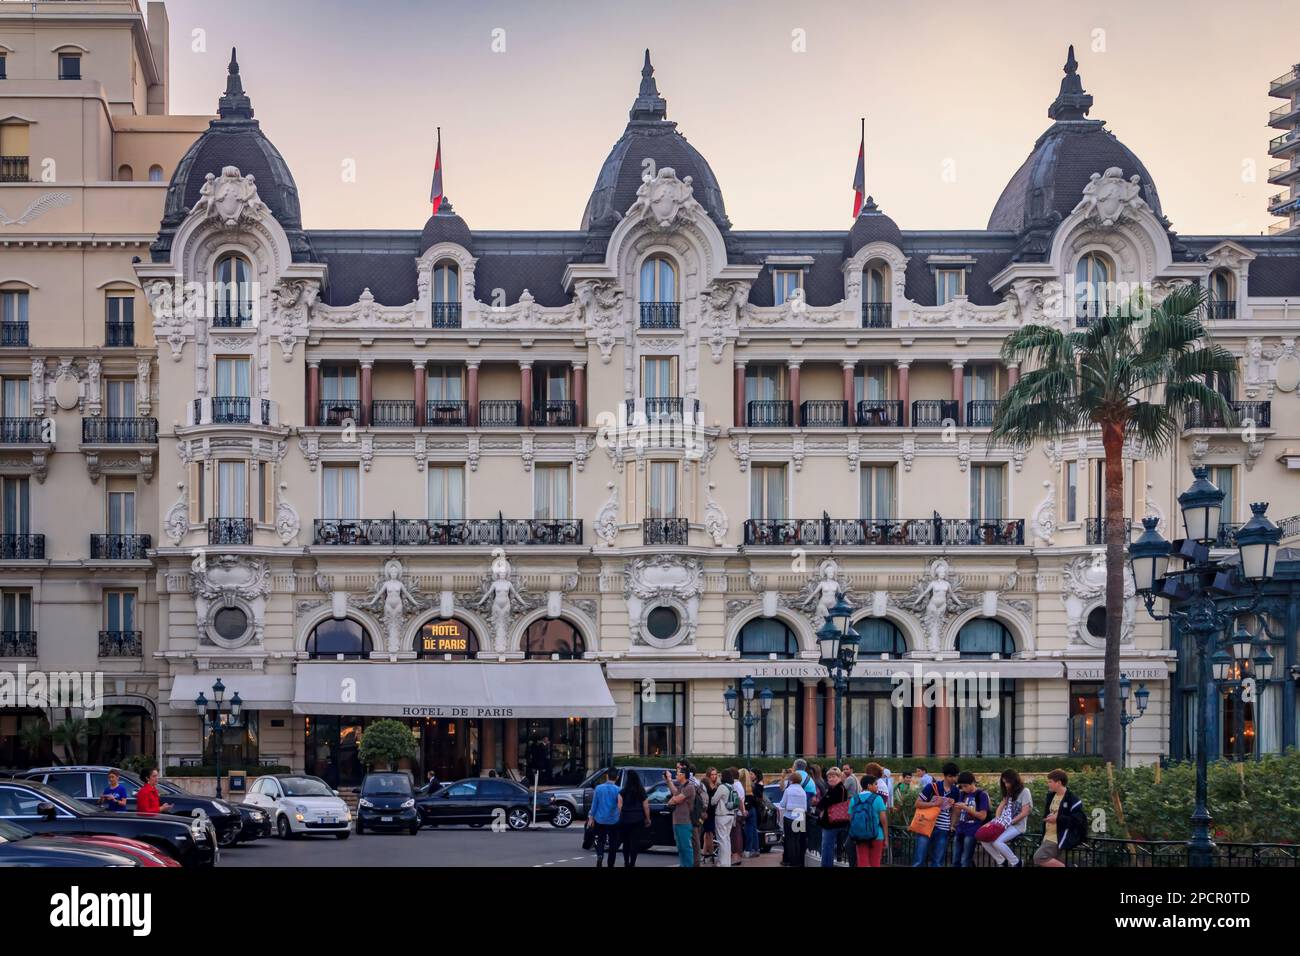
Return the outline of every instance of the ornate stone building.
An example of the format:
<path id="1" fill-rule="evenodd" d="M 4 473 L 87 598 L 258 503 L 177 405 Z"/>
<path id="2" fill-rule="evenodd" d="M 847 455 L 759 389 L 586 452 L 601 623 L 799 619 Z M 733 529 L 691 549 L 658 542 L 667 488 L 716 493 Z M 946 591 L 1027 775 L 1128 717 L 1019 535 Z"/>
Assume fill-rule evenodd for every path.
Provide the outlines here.
<path id="1" fill-rule="evenodd" d="M 1144 285 L 1158 297 L 1187 282 L 1212 289 L 1207 315 L 1215 339 L 1242 357 L 1234 399 L 1255 427 L 1243 431 L 1194 414 L 1170 455 L 1125 449 L 1129 520 L 1154 514 L 1169 537 L 1192 464 L 1206 464 L 1229 495 L 1225 520 L 1244 522 L 1250 500 L 1272 500 L 1274 519 L 1300 511 L 1293 468 L 1300 466 L 1294 312 L 1300 291 L 1300 238 L 1177 235 L 1142 162 L 1096 119 L 1071 55 L 1044 132 L 979 231 L 904 230 L 870 200 L 847 231 L 748 232 L 732 225 L 710 165 L 670 122 L 647 55 L 626 127 L 602 165 L 576 231 L 476 232 L 446 201 L 421 231 L 304 229 L 293 175 L 261 128 L 233 57 L 217 117 L 174 167 L 156 236 L 134 271 L 152 312 L 158 440 L 150 560 L 155 573 L 160 757 L 168 765 L 210 752 L 191 702 L 218 677 L 246 703 L 248 728 L 226 738 L 230 759 L 285 763 L 345 784 L 357 778 L 356 742 L 368 721 L 388 715 L 408 722 L 420 738 L 416 770 L 454 776 L 499 767 L 576 780 L 614 754 L 832 752 L 835 696 L 818 664 L 815 629 L 838 591 L 854 605 L 863 649 L 843 710 L 848 752 L 886 756 L 1095 753 L 1103 637 L 1099 434 L 1024 449 L 988 443 L 991 411 L 1019 373 L 999 358 L 1005 335 L 1027 322 L 1084 323 L 1115 289 Z M 1192 693 L 1179 682 L 1178 643 L 1127 594 L 1122 670 L 1150 691 L 1150 710 L 1128 730 L 1133 760 L 1183 752 L 1182 716 Z M 1248 721 L 1261 749 L 1296 743 L 1296 685 L 1288 679 L 1271 684 Z M 749 675 L 758 683 L 754 725 L 729 717 L 723 694 Z M 1300 662 L 1291 631 L 1278 659 Z"/>

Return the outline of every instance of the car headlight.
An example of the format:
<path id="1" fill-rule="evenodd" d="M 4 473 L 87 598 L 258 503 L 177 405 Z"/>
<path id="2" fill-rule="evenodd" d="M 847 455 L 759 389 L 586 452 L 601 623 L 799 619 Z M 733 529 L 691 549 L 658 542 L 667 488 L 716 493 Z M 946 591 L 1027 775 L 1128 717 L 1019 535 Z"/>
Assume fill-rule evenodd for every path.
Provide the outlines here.
<path id="1" fill-rule="evenodd" d="M 295 805 L 294 809 L 300 818 L 308 812 L 308 808 L 302 805 Z"/>
<path id="2" fill-rule="evenodd" d="M 358 801 L 360 807 L 369 808 L 373 809 L 373 803 L 367 799 L 363 798 Z"/>
<path id="3" fill-rule="evenodd" d="M 265 819 L 265 814 L 258 810 L 254 810 L 250 812 L 251 819 L 255 822 L 263 822 Z"/>
<path id="4" fill-rule="evenodd" d="M 405 801 L 402 805 L 402 809 L 407 809 L 415 807 L 415 802 L 414 798 L 410 798 Z"/>

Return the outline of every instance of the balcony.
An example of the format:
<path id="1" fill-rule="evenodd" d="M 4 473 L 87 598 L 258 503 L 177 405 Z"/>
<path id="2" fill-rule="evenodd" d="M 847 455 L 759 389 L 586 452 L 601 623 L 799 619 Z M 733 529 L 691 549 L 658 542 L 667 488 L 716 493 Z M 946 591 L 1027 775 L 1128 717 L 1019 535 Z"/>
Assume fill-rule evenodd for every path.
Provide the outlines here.
<path id="1" fill-rule="evenodd" d="M 864 400 L 857 403 L 856 423 L 858 427 L 903 427 L 903 404 L 901 400 Z"/>
<path id="2" fill-rule="evenodd" d="M 217 396 L 207 399 L 194 399 L 191 408 L 191 419 L 186 425 L 236 424 L 273 425 L 272 415 L 274 407 L 270 399 L 252 399 L 246 396 Z"/>
<path id="3" fill-rule="evenodd" d="M 0 632 L 0 657 L 23 658 L 35 658 L 37 654 L 37 632 L 33 630 L 6 630 Z"/>
<path id="4" fill-rule="evenodd" d="M 1024 544 L 1024 519 L 999 520 L 926 518 L 906 519 L 837 519 L 824 513 L 820 519 L 747 519 L 744 526 L 744 543 L 748 546 L 939 546 L 1007 546 Z"/>
<path id="5" fill-rule="evenodd" d="M 21 418 L 0 418 L 0 444 L 17 444 L 21 445 L 42 444 L 49 444 L 43 424 L 43 419 L 31 417 Z"/>
<path id="6" fill-rule="evenodd" d="M 699 402 L 696 398 L 688 400 L 681 397 L 669 396 L 665 397 L 646 397 L 639 400 L 633 399 L 625 400 L 626 417 L 629 423 L 637 424 L 638 405 L 647 425 L 659 425 L 684 424 L 689 413 L 689 421 L 695 423 L 699 421 Z"/>
<path id="7" fill-rule="evenodd" d="M 322 427 L 343 427 L 347 425 L 356 426 L 360 424 L 362 403 L 359 399 L 324 399 L 319 402 L 318 413 L 318 421 Z"/>
<path id="8" fill-rule="evenodd" d="M 1268 151 L 1270 155 L 1277 156 L 1287 152 L 1300 144 L 1300 136 L 1296 130 L 1292 130 L 1273 139 L 1269 142 Z"/>
<path id="9" fill-rule="evenodd" d="M 1292 86 L 1300 86 L 1300 65 L 1296 65 L 1290 70 L 1270 82 L 1270 95 L 1284 95 L 1282 91 Z"/>
<path id="10" fill-rule="evenodd" d="M 213 546 L 222 545 L 251 545 L 253 538 L 251 518 L 228 518 L 218 517 L 209 519 L 207 524 L 208 544 Z"/>
<path id="11" fill-rule="evenodd" d="M 531 410 L 531 419 L 530 424 L 534 427 L 574 427 L 578 425 L 576 402 L 571 400 L 546 400 L 533 403 Z"/>
<path id="12" fill-rule="evenodd" d="M 30 181 L 30 173 L 29 168 L 30 160 L 29 156 L 0 156 L 0 182 L 15 183 L 25 183 Z"/>
<path id="13" fill-rule="evenodd" d="M 415 401 L 395 400 L 374 400 L 371 404 L 369 423 L 373 427 L 411 428 L 415 426 L 415 415 L 416 405 Z"/>
<path id="14" fill-rule="evenodd" d="M 45 560 L 45 534 L 0 534 L 0 560 Z"/>
<path id="15" fill-rule="evenodd" d="M 1184 427 L 1188 429 L 1200 428 L 1211 429 L 1220 429 L 1233 428 L 1250 423 L 1259 428 L 1271 428 L 1271 401 L 1240 401 L 1234 400 L 1228 402 L 1232 412 L 1231 417 L 1207 409 L 1202 406 L 1190 406 L 1185 410 Z"/>
<path id="16" fill-rule="evenodd" d="M 1107 544 L 1106 533 L 1108 523 L 1105 518 L 1091 517 L 1086 520 L 1085 525 L 1086 542 L 1090 545 L 1103 545 Z M 1123 521 L 1123 538 L 1126 545 L 1131 540 L 1132 528 L 1133 524 L 1132 519 L 1126 518 Z"/>
<path id="17" fill-rule="evenodd" d="M 1285 128 L 1291 125 L 1300 115 L 1300 106 L 1288 103 L 1269 112 L 1268 117 L 1268 126 L 1276 128 Z"/>
<path id="18" fill-rule="evenodd" d="M 981 428 L 991 427 L 998 407 L 1000 404 L 1000 400 L 971 400 L 966 403 L 966 419 L 965 423 L 968 427 Z"/>
<path id="19" fill-rule="evenodd" d="M 217 303 L 217 309 L 211 320 L 211 327 L 220 329 L 245 328 L 252 326 L 252 310 L 250 304 L 244 303 L 238 308 L 233 308 L 234 304 L 225 299 L 219 299 Z"/>
<path id="20" fill-rule="evenodd" d="M 28 335 L 29 325 L 26 321 L 5 321 L 0 323 L 0 346 L 7 347 L 25 347 L 29 345 L 29 339 Z"/>
<path id="21" fill-rule="evenodd" d="M 643 520 L 643 545 L 687 545 L 689 529 L 687 518 L 648 518 Z"/>
<path id="22" fill-rule="evenodd" d="M 100 631 L 98 641 L 98 657 L 103 658 L 142 658 L 143 635 L 141 631 Z"/>
<path id="23" fill-rule="evenodd" d="M 133 347 L 135 343 L 134 331 L 135 327 L 133 322 L 119 322 L 106 322 L 105 331 L 105 347 Z"/>
<path id="24" fill-rule="evenodd" d="M 917 400 L 912 402 L 911 426 L 918 428 L 941 428 L 956 424 L 959 410 L 959 402 L 952 400 Z"/>
<path id="25" fill-rule="evenodd" d="M 147 534 L 91 534 L 90 539 L 90 559 L 95 560 L 124 561 L 139 561 L 146 560 L 148 550 L 152 547 L 151 536 Z"/>
<path id="26" fill-rule="evenodd" d="M 848 426 L 848 403 L 842 400 L 809 400 L 802 403 L 800 407 L 800 426 L 807 428 L 840 428 Z"/>
<path id="27" fill-rule="evenodd" d="M 790 400 L 779 400 L 775 401 L 748 401 L 746 421 L 747 426 L 752 428 L 771 427 L 786 428 L 793 427 L 793 406 Z"/>
<path id="28" fill-rule="evenodd" d="M 461 329 L 461 316 L 462 312 L 461 303 L 457 302 L 434 302 L 430 304 L 431 314 L 431 324 L 433 328 L 448 329 Z"/>
<path id="29" fill-rule="evenodd" d="M 862 306 L 862 327 L 870 329 L 887 329 L 892 327 L 892 303 L 880 302 L 864 302 Z"/>
<path id="30" fill-rule="evenodd" d="M 82 444 L 157 444 L 158 419 L 149 417 L 117 418 L 95 417 L 82 418 Z"/>
<path id="31" fill-rule="evenodd" d="M 517 400 L 482 400 L 479 404 L 479 427 L 483 428 L 502 427 L 520 427 L 522 423 L 522 403 Z"/>
<path id="32" fill-rule="evenodd" d="M 478 546 L 525 545 L 582 545 L 583 523 L 581 519 L 504 518 L 500 512 L 496 519 L 413 519 L 396 517 L 369 519 L 316 519 L 313 524 L 313 546 Z"/>
<path id="33" fill-rule="evenodd" d="M 1233 301 L 1222 301 L 1208 300 L 1205 304 L 1207 320 L 1235 320 L 1237 316 L 1237 303 Z"/>
<path id="34" fill-rule="evenodd" d="M 1086 328 L 1094 321 L 1105 316 L 1109 308 L 1108 303 L 1094 300 L 1080 300 L 1074 302 L 1075 328 Z"/>
<path id="35" fill-rule="evenodd" d="M 426 402 L 425 424 L 429 427 L 466 427 L 469 423 L 468 411 L 469 407 L 467 401 L 447 400 L 431 400 Z"/>
<path id="36" fill-rule="evenodd" d="M 643 329 L 680 329 L 680 307 L 679 303 L 657 302 L 640 304 L 640 320 L 639 327 Z"/>
<path id="37" fill-rule="evenodd" d="M 1273 185 L 1286 185 L 1300 177 L 1300 165 L 1294 165 L 1290 162 L 1285 162 L 1270 168 L 1267 181 Z"/>

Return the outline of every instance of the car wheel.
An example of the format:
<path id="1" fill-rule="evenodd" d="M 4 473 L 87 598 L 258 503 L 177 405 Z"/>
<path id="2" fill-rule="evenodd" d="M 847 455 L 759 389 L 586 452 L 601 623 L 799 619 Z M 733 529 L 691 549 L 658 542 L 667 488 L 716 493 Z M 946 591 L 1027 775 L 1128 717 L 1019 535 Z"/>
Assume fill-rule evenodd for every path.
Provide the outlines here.
<path id="1" fill-rule="evenodd" d="M 277 819 L 276 827 L 279 838 L 283 840 L 287 840 L 292 839 L 293 835 L 291 826 L 287 817 L 281 814 Z"/>
<path id="2" fill-rule="evenodd" d="M 513 830 L 519 831 L 527 829 L 531 821 L 531 817 L 528 809 L 524 807 L 514 807 L 509 810 L 506 815 L 507 824 Z"/>
<path id="3" fill-rule="evenodd" d="M 335 833 L 336 839 L 340 840 L 344 840 L 348 839 L 350 835 L 350 831 Z"/>
<path id="4" fill-rule="evenodd" d="M 568 827 L 573 821 L 573 810 L 567 803 L 557 803 L 555 809 L 555 813 L 551 821 L 553 827 L 562 829 Z"/>

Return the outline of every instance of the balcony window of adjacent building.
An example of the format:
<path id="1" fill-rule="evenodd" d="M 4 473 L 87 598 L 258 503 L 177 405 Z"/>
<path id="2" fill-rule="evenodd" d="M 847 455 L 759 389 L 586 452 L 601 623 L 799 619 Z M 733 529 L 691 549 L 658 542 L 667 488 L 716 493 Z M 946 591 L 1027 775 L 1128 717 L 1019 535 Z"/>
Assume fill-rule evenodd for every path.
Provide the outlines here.
<path id="1" fill-rule="evenodd" d="M 0 481 L 0 495 L 2 507 L 0 518 L 3 522 L 0 532 L 7 536 L 24 536 L 30 534 L 30 480 L 24 476 L 4 476 Z"/>
<path id="2" fill-rule="evenodd" d="M 23 346 L 28 344 L 28 336 L 29 294 L 27 290 L 9 289 L 0 291 L 0 345 Z"/>
<path id="3" fill-rule="evenodd" d="M 803 271 L 795 269 L 776 269 L 772 271 L 774 294 L 774 301 L 776 305 L 782 305 L 790 299 L 794 292 L 802 287 Z"/>
<path id="4" fill-rule="evenodd" d="M 1074 294 L 1077 318 L 1084 319 L 1093 318 L 1104 315 L 1111 306 L 1111 283 L 1113 282 L 1114 270 L 1109 258 L 1098 252 L 1088 252 L 1076 262 Z"/>
<path id="5" fill-rule="evenodd" d="M 251 323 L 253 311 L 253 299 L 251 266 L 246 258 L 237 254 L 227 254 L 218 261 L 215 275 L 216 325 L 241 326 Z"/>
<path id="6" fill-rule="evenodd" d="M 106 379 L 104 390 L 104 405 L 106 416 L 111 419 L 131 418 L 136 416 L 136 381 L 132 379 Z"/>
<path id="7" fill-rule="evenodd" d="M 891 367 L 883 364 L 856 365 L 854 372 L 854 386 L 855 402 L 878 402 L 887 401 L 890 395 Z"/>
<path id="8" fill-rule="evenodd" d="M 428 495 L 428 518 L 443 521 L 455 521 L 465 518 L 465 474 L 462 466 L 440 466 L 430 465 L 427 469 Z"/>
<path id="9" fill-rule="evenodd" d="M 936 304 L 942 306 L 952 301 L 957 297 L 965 294 L 965 269 L 938 269 L 935 273 L 936 297 Z"/>
<path id="10" fill-rule="evenodd" d="M 247 462 L 242 461 L 218 461 L 217 466 L 217 517 L 242 519 L 248 516 L 247 484 L 248 478 Z"/>
<path id="11" fill-rule="evenodd" d="M 686 682 L 678 681 L 655 681 L 652 693 L 637 692 L 634 696 L 634 738 L 639 756 L 662 757 L 685 753 Z"/>
<path id="12" fill-rule="evenodd" d="M 861 465 L 860 470 L 860 507 L 862 519 L 876 522 L 893 520 L 896 516 L 896 502 L 895 469 L 894 465 Z"/>
<path id="13" fill-rule="evenodd" d="M 784 520 L 787 516 L 786 466 L 778 464 L 760 464 L 751 467 L 751 518 L 758 520 Z"/>
<path id="14" fill-rule="evenodd" d="M 216 396 L 221 397 L 236 397 L 249 398 L 251 394 L 251 383 L 250 378 L 251 364 L 249 359 L 241 357 L 233 358 L 219 357 L 216 361 Z"/>
<path id="15" fill-rule="evenodd" d="M 1225 269 L 1216 269 L 1211 274 L 1209 284 L 1208 306 L 1211 319 L 1230 319 L 1235 317 L 1235 302 L 1236 298 L 1234 277 L 1230 271 Z"/>
<path id="16" fill-rule="evenodd" d="M 534 467 L 534 489 L 535 495 L 534 518 L 556 521 L 570 519 L 572 512 L 570 478 L 570 465 L 545 464 Z"/>
<path id="17" fill-rule="evenodd" d="M 1070 716 L 1069 720 L 1070 746 L 1069 755 L 1074 756 L 1092 756 L 1102 753 L 1102 712 L 1100 704 L 1101 683 L 1071 682 L 1070 687 Z"/>
<path id="18" fill-rule="evenodd" d="M 1063 463 L 1064 477 L 1063 510 L 1064 520 L 1068 523 L 1076 523 L 1079 519 L 1078 499 L 1079 491 L 1079 461 L 1067 461 Z"/>
<path id="19" fill-rule="evenodd" d="M 429 401 L 460 402 L 464 397 L 462 367 L 458 365 L 429 365 L 427 372 L 427 393 Z"/>
<path id="20" fill-rule="evenodd" d="M 135 481 L 133 477 L 113 476 L 108 479 L 106 492 L 107 532 L 111 535 L 131 535 L 135 533 L 136 521 L 136 500 Z"/>
<path id="21" fill-rule="evenodd" d="M 456 263 L 450 260 L 441 260 L 433 268 L 431 277 L 432 283 L 431 293 L 433 302 L 441 304 L 450 304 L 459 303 L 460 297 L 459 271 Z"/>
<path id="22" fill-rule="evenodd" d="M 334 465 L 322 465 L 322 517 L 327 520 L 352 519 L 359 517 L 359 468 L 355 465 Z"/>
<path id="23" fill-rule="evenodd" d="M 653 519 L 677 518 L 677 462 L 667 462 L 651 462 L 648 467 L 648 516 Z"/>
<path id="24" fill-rule="evenodd" d="M 27 182 L 30 178 L 30 161 L 29 126 L 25 123 L 2 123 L 0 127 L 0 182 Z"/>
<path id="25" fill-rule="evenodd" d="M 7 55 L 3 53 L 0 53 L 0 80 L 7 79 Z"/>
<path id="26" fill-rule="evenodd" d="M 0 622 L 5 633 L 28 632 L 33 631 L 32 597 L 29 589 L 4 589 L 0 594 Z"/>
<path id="27" fill-rule="evenodd" d="M 642 361 L 642 396 L 646 398 L 662 398 L 675 397 L 677 393 L 676 357 L 644 357 Z"/>
<path id="28" fill-rule="evenodd" d="M 870 304 L 881 304 L 890 302 L 889 287 L 889 271 L 887 266 L 881 263 L 871 263 L 865 269 L 863 275 L 863 289 L 864 301 Z"/>
<path id="29" fill-rule="evenodd" d="M 320 379 L 322 410 L 320 416 L 321 425 L 341 425 L 348 420 L 357 421 L 359 418 L 360 398 L 358 371 L 356 365 L 322 365 L 320 371 Z"/>
<path id="30" fill-rule="evenodd" d="M 135 631 L 136 592 L 131 590 L 111 590 L 104 593 L 104 630 L 116 633 Z"/>
<path id="31" fill-rule="evenodd" d="M 746 403 L 757 401 L 777 401 L 783 399 L 785 368 L 779 365 L 750 365 L 745 366 L 745 397 Z"/>
<path id="32" fill-rule="evenodd" d="M 82 79 L 81 70 L 81 55 L 73 53 L 60 53 L 58 57 L 59 75 L 59 80 L 78 80 Z"/>
<path id="33" fill-rule="evenodd" d="M 23 419 L 31 417 L 31 410 L 29 396 L 30 380 L 26 378 L 6 377 L 0 380 L 0 401 L 4 405 L 0 410 L 0 417 L 7 419 Z"/>
<path id="34" fill-rule="evenodd" d="M 970 515 L 972 519 L 982 522 L 999 522 L 1003 519 L 1005 500 L 1005 469 L 1003 465 L 977 464 L 971 466 L 970 495 Z"/>
<path id="35" fill-rule="evenodd" d="M 105 298 L 105 318 L 106 324 L 105 345 L 111 347 L 134 346 L 134 297 L 131 293 L 119 292 L 108 292 Z"/>

